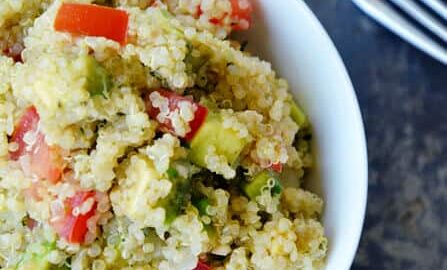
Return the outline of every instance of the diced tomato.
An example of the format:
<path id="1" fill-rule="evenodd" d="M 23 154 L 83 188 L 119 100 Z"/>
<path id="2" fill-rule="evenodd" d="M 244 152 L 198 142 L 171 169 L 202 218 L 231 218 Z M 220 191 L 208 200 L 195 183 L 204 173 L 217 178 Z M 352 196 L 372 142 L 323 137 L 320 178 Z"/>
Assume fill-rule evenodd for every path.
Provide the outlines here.
<path id="1" fill-rule="evenodd" d="M 56 146 L 50 146 L 46 143 L 44 134 L 37 130 L 40 119 L 35 107 L 32 106 L 27 109 L 22 116 L 11 137 L 10 141 L 17 144 L 17 150 L 10 152 L 10 159 L 14 160 L 18 160 L 25 155 L 29 158 L 29 162 L 24 170 L 33 174 L 42 179 L 46 179 L 52 183 L 56 183 L 60 178 L 62 174 L 64 163 L 60 148 Z M 29 132 L 35 136 L 35 138 L 32 145 L 28 145 L 24 140 L 25 136 Z"/>
<path id="2" fill-rule="evenodd" d="M 31 199 L 34 201 L 42 201 L 43 197 L 42 194 L 45 194 L 48 190 L 46 187 L 41 184 L 42 183 L 38 181 L 36 182 L 32 182 L 30 186 L 30 187 L 27 188 L 23 190 L 24 197 L 27 199 Z"/>
<path id="3" fill-rule="evenodd" d="M 190 122 L 189 123 L 191 131 L 187 134 L 186 133 L 185 140 L 187 141 L 191 141 L 206 119 L 207 113 L 208 115 L 208 110 L 206 107 L 199 105 L 197 105 L 197 110 L 196 110 L 194 119 Z"/>
<path id="4" fill-rule="evenodd" d="M 38 222 L 30 217 L 29 216 L 26 220 L 26 226 L 31 230 L 33 230 L 38 224 Z"/>
<path id="5" fill-rule="evenodd" d="M 95 192 L 93 191 L 83 192 L 85 191 L 79 191 L 72 197 L 65 200 L 64 204 L 65 208 L 62 213 L 58 213 L 52 216 L 50 223 L 59 236 L 64 239 L 71 243 L 82 243 L 88 230 L 87 221 L 95 214 L 97 205 L 96 199 L 94 202 L 90 210 L 86 214 L 73 215 L 73 209 L 77 207 L 81 207 L 84 202 L 91 198 L 95 199 Z"/>
<path id="6" fill-rule="evenodd" d="M 271 169 L 276 172 L 281 173 L 283 169 L 283 164 L 278 162 L 278 163 L 273 164 L 271 165 Z"/>
<path id="7" fill-rule="evenodd" d="M 209 22 L 216 25 L 221 25 L 223 20 L 223 18 L 211 18 L 210 17 Z"/>
<path id="8" fill-rule="evenodd" d="M 253 9 L 250 0 L 231 0 L 232 11 L 231 15 L 232 25 L 232 29 L 237 31 L 240 30 L 247 30 L 250 26 L 252 22 L 252 15 Z"/>
<path id="9" fill-rule="evenodd" d="M 211 270 L 211 267 L 204 263 L 200 261 L 199 261 L 195 269 L 192 270 Z"/>
<path id="10" fill-rule="evenodd" d="M 16 62 L 23 62 L 21 54 L 24 48 L 23 44 L 19 43 L 17 43 L 7 48 L 3 51 L 6 56 L 10 57 Z"/>
<path id="11" fill-rule="evenodd" d="M 196 18 L 200 18 L 200 17 L 203 13 L 202 9 L 201 8 L 200 4 L 199 4 L 196 9 L 196 14 L 194 14 L 195 19 Z"/>
<path id="12" fill-rule="evenodd" d="M 40 119 L 35 107 L 29 107 L 24 113 L 21 118 L 18 124 L 15 128 L 13 133 L 11 137 L 11 142 L 14 142 L 18 144 L 18 149 L 10 153 L 10 158 L 13 160 L 18 160 L 22 156 L 30 151 L 26 151 L 27 145 L 24 140 L 25 134 L 30 131 L 36 131 L 38 128 L 38 124 Z"/>
<path id="13" fill-rule="evenodd" d="M 104 37 L 118 42 L 124 44 L 126 40 L 129 16 L 125 11 L 103 6 L 88 4 L 64 3 L 60 8 L 56 17 L 54 26 L 57 31 L 67 32 L 78 35 Z"/>
<path id="14" fill-rule="evenodd" d="M 209 22 L 216 25 L 223 25 L 225 19 L 229 16 L 231 24 L 232 30 L 238 31 L 241 30 L 245 30 L 249 29 L 252 23 L 252 15 L 253 9 L 250 0 L 230 0 L 232 9 L 231 15 L 226 13 L 221 17 L 213 17 L 209 19 Z"/>
<path id="15" fill-rule="evenodd" d="M 162 96 L 168 99 L 169 104 L 168 106 L 170 111 L 174 111 L 179 109 L 178 104 L 185 101 L 189 102 L 196 107 L 193 120 L 189 122 L 190 131 L 183 137 L 186 141 L 191 141 L 201 126 L 204 122 L 206 118 L 208 113 L 208 109 L 200 104 L 196 103 L 190 98 L 178 95 L 174 92 L 162 89 L 155 90 Z M 157 119 L 158 114 L 160 113 L 160 108 L 154 107 L 148 95 L 147 94 L 146 98 L 146 108 L 149 114 L 153 119 Z M 171 122 L 168 118 L 167 120 L 160 124 L 162 130 L 175 134 L 174 130 L 172 126 Z"/>

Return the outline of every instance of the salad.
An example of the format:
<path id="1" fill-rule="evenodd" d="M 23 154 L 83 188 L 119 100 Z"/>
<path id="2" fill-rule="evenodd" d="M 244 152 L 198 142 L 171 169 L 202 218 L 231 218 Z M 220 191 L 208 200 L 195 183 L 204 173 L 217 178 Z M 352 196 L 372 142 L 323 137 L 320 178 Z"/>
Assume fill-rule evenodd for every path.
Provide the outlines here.
<path id="1" fill-rule="evenodd" d="M 318 196 L 302 188 L 305 175 L 312 163 L 310 122 L 289 91 L 287 82 L 276 74 L 269 64 L 246 51 L 246 44 L 231 39 L 231 32 L 248 30 L 252 25 L 252 3 L 248 0 L 69 0 L 5 0 L 0 2 L 0 168 L 0 269 L 53 269 L 171 269 L 175 270 L 242 269 L 320 269 L 323 265 L 327 250 L 327 241 L 320 219 L 324 202 Z"/>

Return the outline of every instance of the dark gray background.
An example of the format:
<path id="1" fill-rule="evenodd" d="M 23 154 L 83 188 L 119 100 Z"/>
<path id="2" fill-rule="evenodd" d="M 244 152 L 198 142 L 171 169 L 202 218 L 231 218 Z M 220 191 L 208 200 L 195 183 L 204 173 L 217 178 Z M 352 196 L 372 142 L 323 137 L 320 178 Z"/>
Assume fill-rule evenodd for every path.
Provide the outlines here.
<path id="1" fill-rule="evenodd" d="M 365 228 L 357 255 L 352 269 L 415 270 L 447 270 L 447 85 L 447 67 L 438 63 L 402 41 L 365 16 L 348 0 L 305 0 L 320 20 L 333 40 L 341 55 L 351 76 L 360 103 L 367 134 L 370 170 L 369 175 L 369 194 Z"/>

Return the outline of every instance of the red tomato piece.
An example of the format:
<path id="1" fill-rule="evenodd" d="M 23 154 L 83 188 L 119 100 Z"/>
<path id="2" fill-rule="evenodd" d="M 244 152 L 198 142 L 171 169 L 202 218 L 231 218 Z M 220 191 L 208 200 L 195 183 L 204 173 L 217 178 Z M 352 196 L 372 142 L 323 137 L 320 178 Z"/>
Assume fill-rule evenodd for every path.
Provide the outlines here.
<path id="1" fill-rule="evenodd" d="M 59 213 L 52 217 L 52 226 L 61 238 L 63 238 L 71 243 L 82 243 L 88 230 L 87 222 L 95 213 L 97 204 L 96 199 L 94 202 L 90 210 L 86 213 L 77 215 L 78 216 L 73 215 L 73 209 L 77 207 L 81 207 L 84 202 L 91 198 L 95 199 L 94 198 L 96 193 L 93 191 L 86 192 L 82 191 L 78 191 L 73 197 L 66 199 L 64 203 L 65 207 L 64 212 Z"/>
<path id="2" fill-rule="evenodd" d="M 192 270 L 211 270 L 211 267 L 204 263 L 200 261 L 199 261 L 195 269 Z"/>
<path id="3" fill-rule="evenodd" d="M 57 31 L 67 32 L 78 35 L 104 37 L 118 42 L 123 45 L 126 41 L 129 16 L 125 11 L 103 6 L 88 4 L 64 3 L 60 8 L 56 17 L 54 26 Z"/>
<path id="4" fill-rule="evenodd" d="M 23 60 L 21 54 L 24 49 L 24 45 L 20 43 L 16 43 L 10 47 L 6 48 L 3 52 L 6 56 L 11 57 L 14 61 L 15 62 L 23 62 Z"/>
<path id="5" fill-rule="evenodd" d="M 193 120 L 189 122 L 190 130 L 183 138 L 187 141 L 191 141 L 197 132 L 204 122 L 206 118 L 208 113 L 208 109 L 200 104 L 196 103 L 190 98 L 179 95 L 174 92 L 162 89 L 155 90 L 162 96 L 168 99 L 169 104 L 168 106 L 170 111 L 177 110 L 179 102 L 185 101 L 189 102 L 194 105 L 196 109 Z M 148 94 L 145 99 L 146 101 L 146 108 L 151 118 L 156 119 L 160 112 L 159 108 L 153 106 Z M 162 130 L 175 134 L 174 130 L 172 126 L 171 122 L 168 118 L 167 120 L 160 124 Z"/>
<path id="6" fill-rule="evenodd" d="M 46 187 L 41 184 L 41 182 L 32 182 L 29 188 L 24 189 L 23 193 L 25 198 L 27 199 L 31 199 L 35 201 L 40 201 L 44 198 L 42 198 L 42 194 L 47 194 L 45 193 L 49 190 Z"/>
<path id="7" fill-rule="evenodd" d="M 58 147 L 53 147 L 46 144 L 44 136 L 42 133 L 39 133 L 33 151 L 30 156 L 30 168 L 33 173 L 42 179 L 47 179 L 49 182 L 54 183 L 58 182 L 62 175 L 64 164 L 63 158 L 60 153 L 61 152 Z"/>
<path id="8" fill-rule="evenodd" d="M 52 183 L 56 183 L 60 178 L 62 174 L 64 163 L 60 148 L 56 146 L 50 146 L 46 143 L 44 134 L 37 130 L 40 119 L 35 107 L 32 106 L 27 109 L 22 116 L 11 137 L 11 142 L 15 142 L 18 146 L 17 150 L 10 152 L 10 159 L 17 160 L 23 156 L 29 156 L 29 168 L 24 168 L 24 170 L 32 173 L 41 179 L 46 179 Z M 34 133 L 35 139 L 32 145 L 27 144 L 24 139 L 25 135 L 29 132 Z"/>
<path id="9" fill-rule="evenodd" d="M 208 109 L 206 107 L 199 105 L 197 105 L 197 109 L 195 113 L 194 119 L 190 122 L 189 123 L 191 130 L 190 132 L 186 134 L 185 139 L 187 141 L 191 141 L 202 125 L 206 119 L 208 113 Z"/>
<path id="10" fill-rule="evenodd" d="M 202 9 L 201 8 L 200 4 L 199 4 L 196 9 L 196 14 L 194 14 L 195 19 L 196 18 L 200 18 L 200 17 L 203 13 Z"/>
<path id="11" fill-rule="evenodd" d="M 232 23 L 232 29 L 236 31 L 241 30 L 248 30 L 252 22 L 252 16 L 253 8 L 250 2 L 250 0 L 231 0 L 232 11 L 231 15 Z"/>
<path id="12" fill-rule="evenodd" d="M 221 25 L 223 20 L 223 18 L 211 18 L 210 17 L 209 22 L 216 25 Z"/>
<path id="13" fill-rule="evenodd" d="M 17 150 L 10 152 L 10 159 L 14 160 L 18 160 L 22 156 L 30 151 L 26 151 L 27 145 L 24 141 L 24 137 L 27 132 L 32 131 L 36 131 L 38 128 L 38 124 L 40 119 L 35 107 L 32 106 L 27 109 L 22 116 L 18 124 L 15 128 L 13 133 L 11 137 L 11 142 L 14 142 L 18 144 Z"/>
<path id="14" fill-rule="evenodd" d="M 273 164 L 271 165 L 271 169 L 276 172 L 281 173 L 283 169 L 283 164 L 278 162 L 278 163 Z"/>
<path id="15" fill-rule="evenodd" d="M 38 222 L 30 217 L 28 217 L 26 221 L 26 226 L 31 230 L 32 230 L 36 227 L 38 226 Z"/>

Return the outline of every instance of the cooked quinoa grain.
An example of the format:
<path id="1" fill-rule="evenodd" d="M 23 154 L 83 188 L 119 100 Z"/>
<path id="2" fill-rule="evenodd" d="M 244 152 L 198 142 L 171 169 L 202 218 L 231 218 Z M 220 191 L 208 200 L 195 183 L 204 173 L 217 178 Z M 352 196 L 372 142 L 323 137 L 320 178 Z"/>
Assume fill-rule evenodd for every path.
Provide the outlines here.
<path id="1" fill-rule="evenodd" d="M 241 50 L 241 45 L 229 39 L 230 32 L 245 30 L 251 26 L 251 4 L 249 0 L 47 0 L 17 1 L 7 0 L 0 3 L 0 269 L 158 269 L 169 270 L 218 269 L 319 269 L 323 267 L 328 245 L 320 219 L 323 209 L 323 199 L 300 187 L 306 172 L 312 165 L 309 122 L 292 97 L 286 81 L 278 77 L 270 64 Z M 293 175 L 293 181 L 283 181 Z"/>

